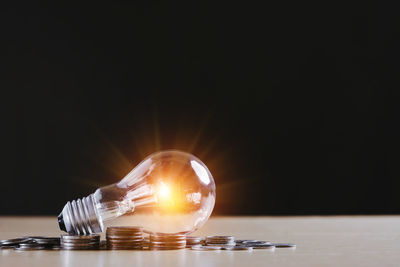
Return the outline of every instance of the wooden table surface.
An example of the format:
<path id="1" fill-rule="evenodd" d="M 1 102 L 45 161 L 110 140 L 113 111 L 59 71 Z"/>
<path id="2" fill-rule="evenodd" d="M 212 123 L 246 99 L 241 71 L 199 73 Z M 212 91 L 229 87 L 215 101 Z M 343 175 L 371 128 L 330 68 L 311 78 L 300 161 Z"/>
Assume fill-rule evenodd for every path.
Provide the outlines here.
<path id="1" fill-rule="evenodd" d="M 330 216 L 326 217 L 212 217 L 205 226 L 194 234 L 202 236 L 207 235 L 233 235 L 238 238 L 266 240 L 277 242 L 289 242 L 298 244 L 296 249 L 283 248 L 272 251 L 267 250 L 241 251 L 192 251 L 188 249 L 171 251 L 28 251 L 0 250 L 0 266 L 38 266 L 42 267 L 51 266 L 75 267 L 80 266 L 180 266 L 188 267 L 205 266 L 211 267 L 216 266 L 311 266 L 400 266 L 400 216 Z M 0 217 L 0 239 L 4 239 L 29 235 L 39 235 L 56 236 L 60 234 L 55 217 Z"/>

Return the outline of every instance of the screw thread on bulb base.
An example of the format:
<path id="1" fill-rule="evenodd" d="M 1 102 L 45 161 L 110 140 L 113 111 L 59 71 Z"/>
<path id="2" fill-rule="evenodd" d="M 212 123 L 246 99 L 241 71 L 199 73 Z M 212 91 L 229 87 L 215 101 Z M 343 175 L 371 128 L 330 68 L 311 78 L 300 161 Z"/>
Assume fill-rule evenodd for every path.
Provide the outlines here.
<path id="1" fill-rule="evenodd" d="M 81 199 L 70 201 L 64 206 L 63 210 L 58 217 L 60 229 L 74 235 L 86 235 L 94 233 L 102 232 L 103 228 L 103 223 L 98 217 L 96 213 L 96 209 L 93 194 L 88 196 Z"/>

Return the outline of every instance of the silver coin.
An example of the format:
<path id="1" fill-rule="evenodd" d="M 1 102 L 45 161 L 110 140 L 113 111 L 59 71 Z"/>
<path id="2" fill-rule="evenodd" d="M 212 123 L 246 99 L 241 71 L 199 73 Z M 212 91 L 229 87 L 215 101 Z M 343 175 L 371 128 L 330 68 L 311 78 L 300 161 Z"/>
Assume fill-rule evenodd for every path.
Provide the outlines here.
<path id="1" fill-rule="evenodd" d="M 296 247 L 296 245 L 291 243 L 273 243 L 271 244 L 278 248 L 291 248 Z"/>
<path id="2" fill-rule="evenodd" d="M 219 244 L 212 244 L 208 243 L 203 245 L 204 246 L 234 246 L 237 244 L 233 243 Z"/>
<path id="3" fill-rule="evenodd" d="M 271 242 L 267 241 L 251 240 L 236 240 L 237 243 L 248 244 L 260 244 L 258 245 L 267 244 L 271 244 Z"/>
<path id="4" fill-rule="evenodd" d="M 28 242 L 32 239 L 28 238 L 13 238 L 15 239 L 0 240 L 0 244 L 3 245 L 17 245 L 21 243 Z"/>
<path id="5" fill-rule="evenodd" d="M 221 250 L 221 247 L 217 246 L 209 246 L 195 245 L 197 246 L 193 246 L 192 245 L 191 250 L 202 251 L 216 251 Z"/>
<path id="6" fill-rule="evenodd" d="M 254 249 L 275 249 L 275 246 L 270 244 L 263 244 L 259 245 L 246 245 L 244 246 L 252 247 Z"/>
<path id="7" fill-rule="evenodd" d="M 33 237 L 27 237 L 30 238 L 39 244 L 59 244 L 60 242 L 60 238 L 58 237 L 44 237 L 37 236 Z"/>
<path id="8" fill-rule="evenodd" d="M 240 243 L 237 245 L 247 246 L 251 247 L 252 246 L 256 246 L 269 245 L 273 245 L 269 242 L 258 241 L 256 242 L 252 242 Z"/>
<path id="9" fill-rule="evenodd" d="M 36 243 L 22 243 L 17 246 L 20 248 L 31 248 L 40 247 L 44 247 L 43 245 Z"/>
<path id="10" fill-rule="evenodd" d="M 235 242 L 238 243 L 253 242 L 258 242 L 258 240 L 246 240 L 236 239 Z"/>
<path id="11" fill-rule="evenodd" d="M 241 250 L 252 251 L 253 249 L 253 247 L 243 246 L 226 246 L 228 247 L 224 247 L 221 249 L 228 250 Z"/>
<path id="12" fill-rule="evenodd" d="M 39 244 L 37 242 L 32 239 L 33 240 L 29 240 L 26 242 L 19 243 L 19 245 L 24 244 Z"/>

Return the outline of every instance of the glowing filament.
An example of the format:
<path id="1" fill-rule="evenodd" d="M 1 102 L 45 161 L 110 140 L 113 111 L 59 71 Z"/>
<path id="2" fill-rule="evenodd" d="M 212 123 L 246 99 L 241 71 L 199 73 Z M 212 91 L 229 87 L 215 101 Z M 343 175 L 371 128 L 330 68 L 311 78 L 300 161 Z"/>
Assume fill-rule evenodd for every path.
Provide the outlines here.
<path id="1" fill-rule="evenodd" d="M 163 183 L 160 183 L 157 194 L 159 198 L 165 200 L 170 198 L 171 193 L 170 188 L 166 184 L 162 182 Z"/>

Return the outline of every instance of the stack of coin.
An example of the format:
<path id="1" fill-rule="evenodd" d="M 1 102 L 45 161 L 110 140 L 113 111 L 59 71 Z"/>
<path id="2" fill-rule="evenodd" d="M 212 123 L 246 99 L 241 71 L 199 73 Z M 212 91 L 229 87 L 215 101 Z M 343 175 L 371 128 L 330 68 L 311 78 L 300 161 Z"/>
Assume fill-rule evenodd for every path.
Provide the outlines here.
<path id="1" fill-rule="evenodd" d="M 186 247 L 189 248 L 195 245 L 200 245 L 202 243 L 203 239 L 201 237 L 193 236 L 186 236 Z"/>
<path id="2" fill-rule="evenodd" d="M 37 245 L 45 247 L 47 249 L 59 249 L 60 247 L 60 238 L 58 237 L 54 237 L 36 236 L 28 236 L 30 237 L 27 237 L 31 239 L 31 243 L 36 243 Z"/>
<path id="3" fill-rule="evenodd" d="M 35 236 L 31 237 L 25 237 L 5 240 L 1 240 L 0 243 L 0 248 L 2 249 L 13 248 L 16 250 L 22 251 L 33 250 L 43 250 L 48 249 L 53 250 L 60 249 L 60 238 L 56 237 L 50 237 Z"/>
<path id="4" fill-rule="evenodd" d="M 186 247 L 186 236 L 182 234 L 153 234 L 155 235 L 150 235 L 150 249 L 159 250 L 165 250 L 182 249 Z"/>
<path id="5" fill-rule="evenodd" d="M 0 249 L 11 249 L 16 248 L 22 243 L 26 243 L 31 241 L 31 239 L 29 238 L 24 237 L 22 238 L 16 238 L 4 240 L 0 240 Z"/>
<path id="6" fill-rule="evenodd" d="M 106 231 L 106 236 L 107 248 L 112 250 L 125 249 L 142 249 L 143 245 L 143 227 L 108 227 Z"/>
<path id="7" fill-rule="evenodd" d="M 100 235 L 94 234 L 90 234 L 92 235 L 61 235 L 61 240 L 60 244 L 62 249 L 71 250 L 81 250 L 94 249 L 98 249 L 100 244 Z"/>
<path id="8" fill-rule="evenodd" d="M 205 240 L 206 245 L 215 246 L 220 246 L 218 245 L 225 246 L 234 246 L 236 245 L 235 240 L 233 236 L 207 236 Z"/>

